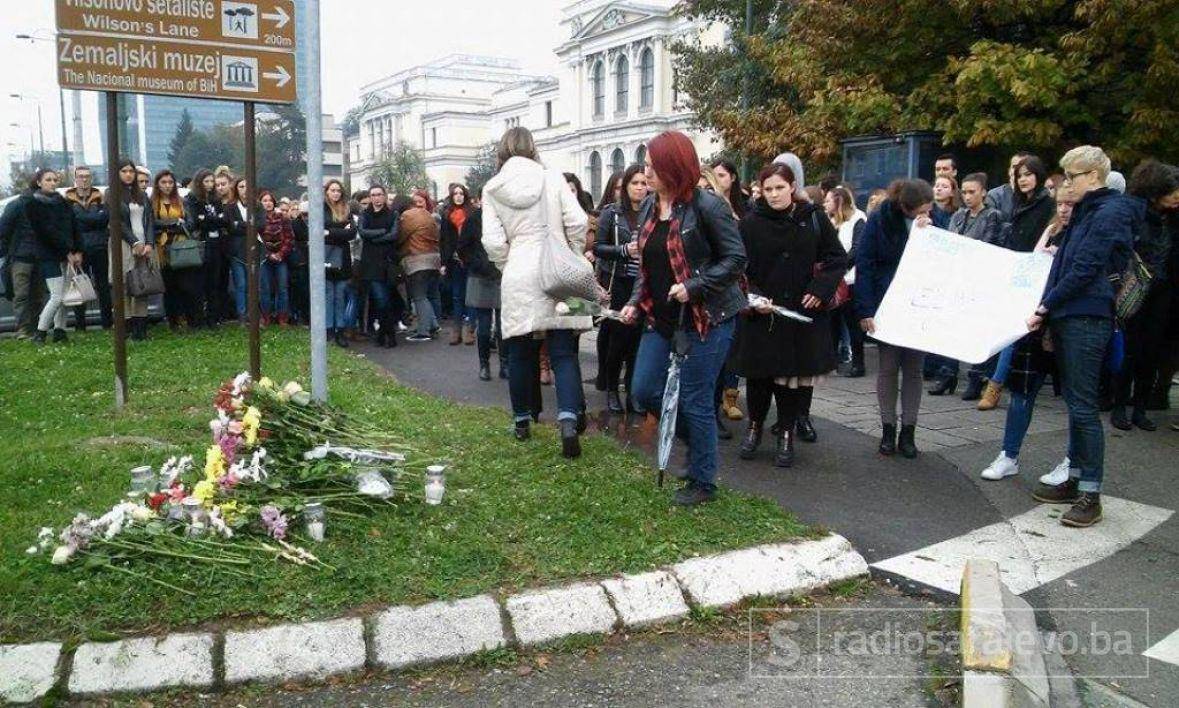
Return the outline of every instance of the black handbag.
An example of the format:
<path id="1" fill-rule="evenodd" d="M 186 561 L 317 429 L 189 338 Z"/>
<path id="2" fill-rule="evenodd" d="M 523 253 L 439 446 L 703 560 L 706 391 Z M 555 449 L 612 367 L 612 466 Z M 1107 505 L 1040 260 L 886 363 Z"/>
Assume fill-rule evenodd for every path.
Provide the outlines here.
<path id="1" fill-rule="evenodd" d="M 155 258 L 145 257 L 135 257 L 135 261 L 131 270 L 127 273 L 126 284 L 127 293 L 132 297 L 145 297 L 164 293 L 165 288 L 163 278 L 158 263 Z"/>

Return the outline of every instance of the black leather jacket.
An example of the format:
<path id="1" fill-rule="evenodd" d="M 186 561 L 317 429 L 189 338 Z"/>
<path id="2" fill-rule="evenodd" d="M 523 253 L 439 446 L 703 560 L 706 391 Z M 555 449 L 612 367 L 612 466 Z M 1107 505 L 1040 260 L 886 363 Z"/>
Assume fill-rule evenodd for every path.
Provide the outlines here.
<path id="1" fill-rule="evenodd" d="M 631 228 L 627 220 L 622 214 L 618 204 L 610 204 L 605 207 L 599 218 L 599 226 L 593 246 L 593 250 L 596 260 L 596 268 L 600 282 L 607 283 L 613 278 L 633 278 L 637 276 L 638 268 L 637 260 L 630 257 L 627 249 L 628 245 L 637 235 L 631 233 Z"/>
<path id="2" fill-rule="evenodd" d="M 672 218 L 680 221 L 680 233 L 691 275 L 685 283 L 691 302 L 703 304 L 712 325 L 720 324 L 734 317 L 747 306 L 747 298 L 739 286 L 738 282 L 746 267 L 747 258 L 737 222 L 728 203 L 712 193 L 696 188 L 691 202 L 678 202 L 673 206 Z M 658 199 L 656 195 L 650 195 L 640 208 L 638 222 L 641 233 L 645 224 L 657 217 Z M 640 262 L 640 270 L 629 305 L 636 306 L 646 297 L 645 269 Z"/>

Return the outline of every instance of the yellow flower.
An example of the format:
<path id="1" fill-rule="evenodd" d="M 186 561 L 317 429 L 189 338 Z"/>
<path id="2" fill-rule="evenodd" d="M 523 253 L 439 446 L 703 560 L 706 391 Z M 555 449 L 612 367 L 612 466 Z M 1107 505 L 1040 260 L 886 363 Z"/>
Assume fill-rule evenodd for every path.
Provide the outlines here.
<path id="1" fill-rule="evenodd" d="M 266 390 L 273 390 L 275 386 L 274 382 L 268 377 L 263 376 L 259 381 L 258 385 L 261 389 Z"/>
<path id="2" fill-rule="evenodd" d="M 216 445 L 212 445 L 208 449 L 206 454 L 205 473 L 206 480 L 212 483 L 225 474 L 226 470 L 226 461 L 220 447 Z"/>
<path id="3" fill-rule="evenodd" d="M 253 446 L 257 441 L 261 418 L 261 412 L 255 407 L 251 406 L 247 410 L 242 419 L 243 433 L 243 437 L 247 446 Z"/>
<path id="4" fill-rule="evenodd" d="M 216 494 L 216 486 L 212 481 L 204 480 L 196 484 L 193 489 L 193 496 L 197 499 L 201 501 L 206 508 L 212 507 L 212 501 Z"/>
<path id="5" fill-rule="evenodd" d="M 219 506 L 221 515 L 226 524 L 232 526 L 240 513 L 238 507 L 238 503 L 235 499 L 230 501 L 224 502 Z"/>

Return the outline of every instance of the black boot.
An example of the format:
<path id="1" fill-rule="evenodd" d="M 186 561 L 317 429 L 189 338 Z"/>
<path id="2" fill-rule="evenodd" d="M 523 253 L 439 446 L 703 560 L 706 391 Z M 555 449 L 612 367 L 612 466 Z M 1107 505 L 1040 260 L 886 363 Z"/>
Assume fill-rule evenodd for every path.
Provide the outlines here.
<path id="1" fill-rule="evenodd" d="M 903 425 L 901 428 L 897 446 L 902 456 L 908 459 L 912 459 L 916 458 L 918 454 L 918 450 L 915 444 L 915 425 Z"/>
<path id="2" fill-rule="evenodd" d="M 516 421 L 514 429 L 514 436 L 517 441 L 522 442 L 530 439 L 530 423 L 527 419 L 523 421 Z"/>
<path id="3" fill-rule="evenodd" d="M 55 328 L 52 332 L 52 343 L 68 343 L 68 337 L 65 329 L 57 329 Z"/>
<path id="4" fill-rule="evenodd" d="M 969 377 L 967 386 L 965 391 L 961 397 L 963 401 L 976 401 L 980 399 L 983 391 L 983 381 L 981 377 L 973 376 Z"/>
<path id="5" fill-rule="evenodd" d="M 741 459 L 748 460 L 754 459 L 762 441 L 764 427 L 764 423 L 751 421 L 748 426 L 746 435 L 740 446 L 738 454 Z"/>
<path id="6" fill-rule="evenodd" d="M 341 328 L 336 330 L 334 339 L 334 343 L 341 348 L 349 348 L 350 346 L 348 342 L 345 330 Z"/>
<path id="7" fill-rule="evenodd" d="M 817 432 L 811 420 L 809 415 L 800 415 L 797 420 L 796 427 L 797 436 L 802 442 L 813 443 L 817 441 Z"/>
<path id="8" fill-rule="evenodd" d="M 486 362 L 481 362 L 479 366 L 479 372 L 478 376 L 481 381 L 491 381 L 491 376 L 489 364 Z"/>
<path id="9" fill-rule="evenodd" d="M 718 410 L 716 417 L 717 431 L 718 439 L 723 440 L 729 440 L 733 439 L 733 433 L 724 425 L 723 416 Z"/>
<path id="10" fill-rule="evenodd" d="M 145 329 L 143 326 L 143 318 L 134 317 L 130 320 L 131 340 L 140 341 L 146 339 L 146 334 Z"/>
<path id="11" fill-rule="evenodd" d="M 562 456 L 568 459 L 574 459 L 580 457 L 581 453 L 581 449 L 578 430 L 576 421 L 565 419 L 560 421 L 559 426 L 562 445 Z"/>
<path id="12" fill-rule="evenodd" d="M 880 454 L 887 456 L 895 455 L 897 448 L 897 429 L 895 424 L 883 424 L 882 438 L 879 447 Z"/>
<path id="13" fill-rule="evenodd" d="M 606 397 L 607 401 L 607 410 L 610 414 L 617 415 L 622 415 L 625 411 L 617 389 L 607 391 Z"/>
<path id="14" fill-rule="evenodd" d="M 1133 426 L 1131 422 L 1127 416 L 1125 407 L 1118 405 L 1113 408 L 1111 414 L 1111 424 L 1116 428 L 1123 431 L 1128 431 L 1132 430 Z"/>
<path id="15" fill-rule="evenodd" d="M 1133 425 L 1144 431 L 1152 432 L 1157 430 L 1157 425 L 1147 417 L 1145 408 L 1136 407 L 1133 412 L 1131 420 Z"/>
<path id="16" fill-rule="evenodd" d="M 586 413 L 583 411 L 577 414 L 575 425 L 575 429 L 578 435 L 582 435 L 586 432 L 588 423 Z"/>
<path id="17" fill-rule="evenodd" d="M 774 463 L 775 466 L 781 468 L 789 468 L 793 466 L 794 460 L 794 442 L 795 432 L 792 428 L 788 427 L 776 438 L 776 449 Z"/>
<path id="18" fill-rule="evenodd" d="M 39 330 L 36 330 L 31 338 L 31 342 L 35 345 L 39 346 L 45 344 L 47 337 L 47 332 Z"/>
<path id="19" fill-rule="evenodd" d="M 933 387 L 928 391 L 931 396 L 955 395 L 958 385 L 958 376 L 945 376 Z"/>

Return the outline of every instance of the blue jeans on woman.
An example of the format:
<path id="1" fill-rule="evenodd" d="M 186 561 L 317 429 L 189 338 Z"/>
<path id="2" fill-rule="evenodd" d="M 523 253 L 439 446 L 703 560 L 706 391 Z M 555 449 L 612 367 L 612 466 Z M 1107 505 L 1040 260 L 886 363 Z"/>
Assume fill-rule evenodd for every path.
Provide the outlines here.
<path id="1" fill-rule="evenodd" d="M 476 336 L 478 357 L 480 364 L 490 364 L 491 344 L 494 338 L 499 356 L 501 368 L 506 368 L 508 356 L 502 341 L 502 331 L 500 325 L 500 310 L 489 308 L 474 308 L 476 327 Z M 493 325 L 493 314 L 496 322 Z"/>
<path id="2" fill-rule="evenodd" d="M 534 398 L 539 376 L 539 357 L 541 344 L 546 342 L 558 401 L 558 421 L 575 420 L 585 407 L 578 362 L 578 333 L 572 330 L 548 330 L 541 340 L 528 335 L 511 338 L 502 344 L 508 347 L 509 379 L 509 390 L 514 419 L 517 423 L 531 420 L 536 403 Z"/>
<path id="3" fill-rule="evenodd" d="M 473 324 L 475 320 L 475 310 L 466 305 L 466 296 L 468 276 L 468 269 L 452 260 L 447 269 L 447 274 L 453 305 L 453 314 L 455 326 L 461 326 L 465 324 Z"/>
<path id="4" fill-rule="evenodd" d="M 1026 392 L 1010 390 L 1011 399 L 1006 416 L 1002 451 L 1009 459 L 1017 460 L 1032 419 L 1036 400 L 1046 378 L 1045 374 L 1029 374 L 1030 378 Z M 1070 439 L 1068 453 L 1071 462 L 1075 455 L 1071 438 Z"/>
<path id="5" fill-rule="evenodd" d="M 439 293 L 438 284 L 440 277 L 439 270 L 422 270 L 409 275 L 408 282 L 409 294 L 415 308 L 417 334 L 429 337 L 438 326 L 437 317 L 441 310 L 441 305 L 437 298 Z"/>
<path id="6" fill-rule="evenodd" d="M 289 269 L 286 261 L 276 262 L 267 258 L 263 260 L 260 266 L 260 279 L 261 311 L 264 316 L 285 317 L 289 315 Z"/>
<path id="7" fill-rule="evenodd" d="M 717 427 L 714 393 L 717 380 L 729 351 L 735 328 L 735 320 L 731 319 L 709 329 L 707 337 L 702 340 L 694 331 L 687 334 L 688 351 L 680 371 L 681 380 L 677 427 L 677 436 L 687 440 L 689 451 L 689 478 L 702 488 L 708 490 L 715 489 L 717 466 Z M 651 412 L 660 412 L 673 342 L 649 327 L 642 336 L 636 360 L 633 398 L 642 409 Z"/>
<path id="8" fill-rule="evenodd" d="M 245 262 L 237 258 L 232 258 L 231 263 L 231 269 L 235 311 L 238 318 L 243 319 L 247 318 L 247 300 L 248 274 Z"/>
<path id="9" fill-rule="evenodd" d="M 1058 366 L 1062 377 L 1062 391 L 1068 410 L 1072 469 L 1069 475 L 1076 475 L 1079 467 L 1079 488 L 1080 492 L 1097 493 L 1101 491 L 1104 468 L 1104 432 L 1099 413 L 1100 388 L 1107 350 L 1113 330 L 1112 319 L 1088 316 L 1074 316 L 1051 320 L 1051 331 L 1056 345 Z"/>
<path id="10" fill-rule="evenodd" d="M 325 321 L 327 330 L 347 328 L 347 300 L 350 289 L 350 283 L 346 280 L 327 280 L 325 284 Z"/>

